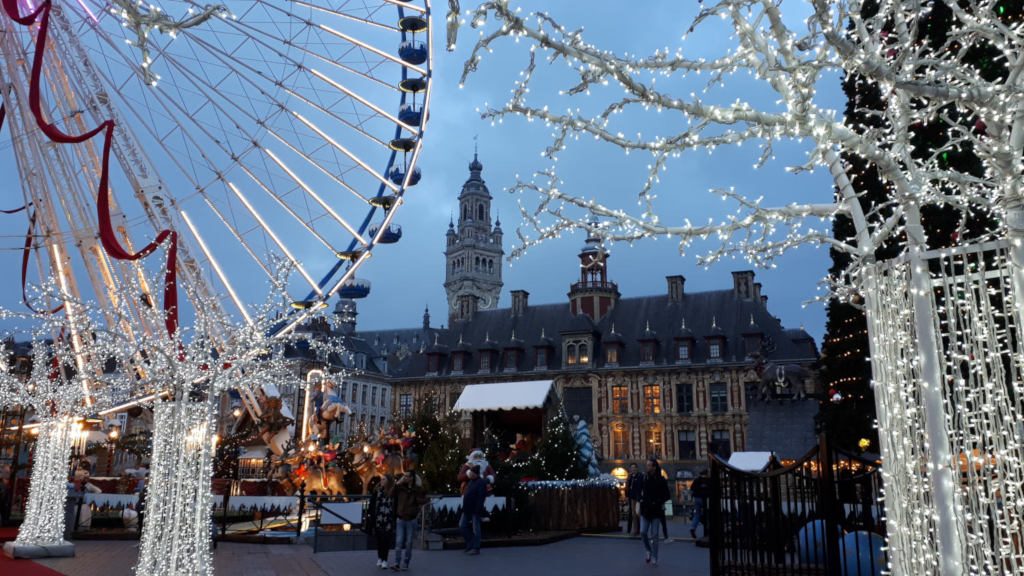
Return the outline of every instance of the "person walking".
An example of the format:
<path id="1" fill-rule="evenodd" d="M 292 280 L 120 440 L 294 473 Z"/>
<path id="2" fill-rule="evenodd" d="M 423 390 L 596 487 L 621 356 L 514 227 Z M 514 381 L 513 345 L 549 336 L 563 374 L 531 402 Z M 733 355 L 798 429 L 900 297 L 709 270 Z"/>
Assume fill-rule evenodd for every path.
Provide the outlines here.
<path id="1" fill-rule="evenodd" d="M 703 521 L 704 508 L 705 502 L 709 494 L 710 487 L 707 470 L 703 470 L 692 483 L 690 488 L 693 501 L 693 513 L 690 528 L 690 534 L 695 540 L 697 537 L 696 529 Z"/>
<path id="2" fill-rule="evenodd" d="M 463 498 L 462 515 L 460 521 L 460 529 L 465 541 L 465 553 L 469 555 L 479 555 L 481 540 L 481 520 L 484 513 L 488 482 L 486 478 L 482 477 L 480 466 L 476 465 L 471 468 L 468 473 L 469 479 Z"/>
<path id="3" fill-rule="evenodd" d="M 630 464 L 630 472 L 627 478 L 626 485 L 626 494 L 628 501 L 629 508 L 628 515 L 627 532 L 634 536 L 639 536 L 640 529 L 639 512 L 639 502 L 642 492 L 644 474 L 640 473 L 636 464 Z"/>
<path id="4" fill-rule="evenodd" d="M 425 490 L 420 477 L 413 470 L 409 470 L 397 481 L 393 490 L 394 503 L 396 516 L 396 535 L 395 560 L 390 569 L 396 571 L 407 570 L 411 559 L 414 538 L 417 527 L 417 520 L 420 509 L 427 501 Z"/>
<path id="5" fill-rule="evenodd" d="M 646 464 L 646 473 L 643 478 L 642 491 L 640 499 L 640 531 L 645 550 L 645 562 L 656 566 L 658 562 L 658 547 L 660 519 L 664 513 L 664 503 L 671 498 L 666 479 L 662 475 L 661 468 L 656 458 L 650 457 Z"/>
<path id="6" fill-rule="evenodd" d="M 393 495 L 394 479 L 389 473 L 382 477 L 380 482 L 372 492 L 369 504 L 368 515 L 371 530 L 376 540 L 378 556 L 377 566 L 382 569 L 388 569 L 388 557 L 395 535 L 395 515 Z"/>

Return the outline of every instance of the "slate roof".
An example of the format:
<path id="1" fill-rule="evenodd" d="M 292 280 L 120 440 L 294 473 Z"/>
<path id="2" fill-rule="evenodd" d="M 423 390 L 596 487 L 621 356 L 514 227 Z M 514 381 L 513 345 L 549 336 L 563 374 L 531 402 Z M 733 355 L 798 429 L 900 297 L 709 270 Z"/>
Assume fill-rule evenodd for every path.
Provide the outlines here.
<path id="1" fill-rule="evenodd" d="M 601 343 L 620 339 L 623 348 L 619 355 L 618 368 L 640 365 L 640 343 L 648 326 L 658 344 L 654 365 L 675 365 L 675 338 L 685 335 L 682 326 L 685 318 L 685 332 L 696 340 L 691 357 L 692 365 L 706 364 L 708 351 L 705 338 L 713 334 L 726 337 L 723 363 L 745 362 L 744 334 L 751 331 L 751 317 L 763 335 L 763 354 L 768 361 L 806 362 L 816 360 L 817 352 L 812 339 L 802 330 L 788 330 L 759 302 L 738 297 L 732 289 L 683 294 L 682 301 L 672 303 L 667 295 L 620 298 L 611 313 L 595 324 L 586 316 L 571 315 L 568 302 L 528 306 L 522 315 L 514 315 L 511 308 L 478 311 L 472 320 L 456 322 L 446 329 L 422 328 L 398 330 L 359 331 L 356 336 L 376 346 L 378 353 L 388 355 L 390 376 L 401 378 L 419 378 L 427 375 L 427 354 L 432 352 L 449 354 L 458 348 L 470 353 L 462 372 L 472 374 L 478 371 L 480 351 L 488 337 L 499 351 L 512 347 L 511 339 L 514 332 L 526 352 L 518 367 L 519 372 L 533 370 L 533 349 L 540 344 L 542 333 L 554 342 L 547 366 L 562 367 L 561 338 L 568 334 L 593 334 L 596 351 L 597 368 L 602 366 Z M 401 358 L 395 353 L 404 346 L 408 354 Z"/>

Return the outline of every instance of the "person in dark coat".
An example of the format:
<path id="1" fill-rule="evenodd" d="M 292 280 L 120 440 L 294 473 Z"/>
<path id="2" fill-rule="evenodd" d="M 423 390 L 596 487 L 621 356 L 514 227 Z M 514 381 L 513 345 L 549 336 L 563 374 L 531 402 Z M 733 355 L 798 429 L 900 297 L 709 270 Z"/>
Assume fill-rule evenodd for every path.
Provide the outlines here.
<path id="1" fill-rule="evenodd" d="M 476 465 L 472 469 L 474 473 L 468 483 L 463 497 L 462 514 L 460 521 L 460 529 L 465 541 L 465 552 L 470 555 L 478 555 L 481 543 L 481 520 L 484 513 L 488 482 L 481 474 L 480 466 Z"/>
<path id="2" fill-rule="evenodd" d="M 639 510 L 639 502 L 642 492 L 644 474 L 640 473 L 636 464 L 630 464 L 630 472 L 626 481 L 626 493 L 629 507 L 627 531 L 633 535 L 638 537 L 640 531 Z"/>
<path id="3" fill-rule="evenodd" d="M 378 556 L 377 567 L 384 569 L 388 568 L 388 558 L 395 533 L 395 510 L 392 492 L 394 485 L 394 481 L 391 475 L 386 475 L 381 478 L 380 483 L 376 486 L 371 495 L 367 517 L 370 532 L 376 539 Z"/>
<path id="4" fill-rule="evenodd" d="M 658 561 L 658 547 L 660 520 L 664 513 L 664 504 L 671 498 L 667 481 L 662 475 L 661 467 L 656 459 L 652 457 L 646 462 L 646 473 L 643 478 L 642 491 L 640 502 L 640 531 L 645 550 L 645 562 L 656 565 Z"/>
<path id="5" fill-rule="evenodd" d="M 392 493 L 394 497 L 394 501 L 396 516 L 396 548 L 395 561 L 391 568 L 396 571 L 408 569 L 411 557 L 414 537 L 417 527 L 417 521 L 420 509 L 428 501 L 421 477 L 413 470 L 409 470 L 397 481 Z"/>
<path id="6" fill-rule="evenodd" d="M 706 500 L 709 494 L 710 487 L 707 470 L 701 472 L 697 478 L 692 483 L 690 488 L 693 501 L 693 514 L 690 529 L 691 536 L 695 539 L 697 538 L 696 529 L 703 521 L 703 513 Z"/>

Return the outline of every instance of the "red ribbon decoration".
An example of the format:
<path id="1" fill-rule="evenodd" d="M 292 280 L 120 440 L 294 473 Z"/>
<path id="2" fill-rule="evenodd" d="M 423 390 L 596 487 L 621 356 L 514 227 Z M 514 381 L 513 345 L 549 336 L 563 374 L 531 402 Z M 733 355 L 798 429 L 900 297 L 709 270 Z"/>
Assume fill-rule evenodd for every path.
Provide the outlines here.
<path id="1" fill-rule="evenodd" d="M 50 310 L 41 312 L 33 307 L 27 295 L 27 273 L 31 253 L 33 234 L 36 216 L 34 212 L 30 215 L 29 222 L 29 226 L 26 234 L 22 257 L 21 277 L 23 301 L 30 310 L 38 314 L 54 314 L 65 308 L 63 303 Z"/>
<path id="2" fill-rule="evenodd" d="M 94 129 L 78 135 L 67 134 L 45 119 L 42 112 L 41 99 L 41 76 L 48 32 L 52 0 L 44 0 L 34 12 L 24 16 L 19 15 L 18 0 L 2 0 L 4 10 L 9 18 L 22 25 L 29 26 L 38 21 L 39 25 L 33 59 L 29 92 L 29 106 L 41 131 L 54 142 L 71 144 L 84 142 L 102 133 L 104 137 L 101 173 L 97 194 L 97 209 L 101 244 L 109 256 L 116 259 L 133 261 L 148 256 L 164 241 L 168 242 L 167 266 L 165 273 L 164 300 L 165 322 L 168 334 L 174 336 L 178 325 L 176 274 L 177 233 L 172 230 L 162 230 L 154 240 L 135 253 L 128 252 L 117 240 L 111 221 L 109 202 L 109 161 L 115 125 L 114 120 L 106 120 Z"/>

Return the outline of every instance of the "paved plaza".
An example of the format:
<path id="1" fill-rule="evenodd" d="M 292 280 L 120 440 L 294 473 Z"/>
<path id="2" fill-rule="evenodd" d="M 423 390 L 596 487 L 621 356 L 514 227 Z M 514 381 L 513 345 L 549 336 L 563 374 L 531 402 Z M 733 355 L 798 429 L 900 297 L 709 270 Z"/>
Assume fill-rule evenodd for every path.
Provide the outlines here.
<path id="1" fill-rule="evenodd" d="M 559 575 L 615 576 L 661 573 L 677 576 L 706 576 L 709 572 L 708 552 L 686 538 L 661 543 L 660 564 L 656 568 L 644 565 L 642 544 L 638 540 L 615 536 L 581 536 L 542 546 L 484 548 L 478 557 L 465 556 L 461 551 L 432 551 L 414 550 L 410 573 L 425 576 L 448 576 L 470 574 L 493 576 L 532 576 Z M 361 576 L 392 573 L 376 568 L 376 551 L 314 553 L 309 545 L 266 545 L 221 543 L 215 553 L 216 576 L 328 575 Z M 82 541 L 77 543 L 77 558 L 43 560 L 39 562 L 68 576 L 130 576 L 138 549 L 133 541 Z M 670 522 L 670 535 L 675 539 L 687 532 L 681 521 Z"/>

